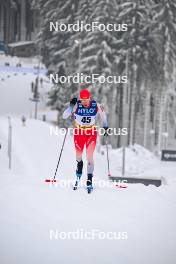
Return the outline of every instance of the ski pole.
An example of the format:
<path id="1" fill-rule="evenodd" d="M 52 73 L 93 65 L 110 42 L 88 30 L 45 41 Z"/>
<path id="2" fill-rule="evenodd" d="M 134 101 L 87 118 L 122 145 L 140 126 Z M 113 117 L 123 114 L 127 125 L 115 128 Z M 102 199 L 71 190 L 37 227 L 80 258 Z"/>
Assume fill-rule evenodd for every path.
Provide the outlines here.
<path id="1" fill-rule="evenodd" d="M 63 150 L 67 135 L 68 131 L 68 127 L 67 126 L 66 131 L 62 145 L 62 146 L 59 157 L 56 168 L 55 173 L 53 179 L 53 180 L 46 179 L 46 182 L 56 182 L 56 180 L 55 180 L 57 172 L 61 158 Z"/>
<path id="2" fill-rule="evenodd" d="M 111 176 L 110 169 L 109 155 L 108 145 L 107 136 L 106 134 L 106 141 L 105 139 L 106 147 L 107 157 L 108 171 L 108 176 Z"/>
<path id="3" fill-rule="evenodd" d="M 68 131 L 68 127 L 67 126 L 66 131 L 63 142 L 59 157 L 57 165 L 54 176 L 53 181 L 55 180 L 56 176 L 60 161 L 62 154 L 66 139 Z"/>

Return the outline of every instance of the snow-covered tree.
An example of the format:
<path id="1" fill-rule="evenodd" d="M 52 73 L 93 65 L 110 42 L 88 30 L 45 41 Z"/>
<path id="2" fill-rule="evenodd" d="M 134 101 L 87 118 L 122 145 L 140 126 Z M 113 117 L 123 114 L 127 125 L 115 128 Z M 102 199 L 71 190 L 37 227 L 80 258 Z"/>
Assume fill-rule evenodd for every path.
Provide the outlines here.
<path id="1" fill-rule="evenodd" d="M 170 91 L 175 79 L 174 75 L 176 42 L 176 10 L 176 1 L 164 0 L 132 0 L 63 0 L 39 0 L 37 3 L 40 9 L 43 23 L 38 40 L 43 60 L 47 67 L 49 72 L 56 73 L 63 75 L 73 74 L 80 72 L 86 75 L 95 73 L 103 76 L 114 75 L 119 76 L 128 75 L 128 84 L 101 84 L 65 85 L 61 84 L 55 85 L 49 96 L 49 104 L 60 112 L 66 101 L 70 99 L 73 94 L 78 96 L 78 89 L 85 85 L 91 89 L 93 96 L 105 104 L 105 107 L 108 113 L 109 125 L 118 128 L 123 126 L 128 127 L 128 144 L 140 143 L 148 147 L 149 136 L 149 132 L 152 128 L 155 132 L 155 144 L 161 145 L 161 139 L 162 131 L 168 128 L 161 125 L 163 121 L 168 120 L 172 113 L 175 104 L 172 102 L 173 107 L 169 107 L 172 97 Z M 110 24 L 128 24 L 128 30 L 116 32 L 101 31 L 79 32 L 49 32 L 48 27 L 50 21 L 56 21 L 68 23 L 75 23 L 78 21 L 86 23 L 98 22 L 105 25 Z M 116 137 L 111 137 L 111 142 L 114 147 L 122 145 L 122 139 Z"/>
<path id="2" fill-rule="evenodd" d="M 164 0 L 159 1 L 155 1 L 155 5 L 153 6 L 152 10 L 154 17 L 154 26 L 153 31 L 159 33 L 161 38 L 161 47 L 162 47 L 160 55 L 161 59 L 160 70 L 160 89 L 158 95 L 156 103 L 157 110 L 156 113 L 156 143 L 158 143 L 158 149 L 160 150 L 162 145 L 162 141 L 163 123 L 166 122 L 164 112 L 166 111 L 167 101 L 167 91 L 166 87 L 169 87 L 169 83 L 172 81 L 176 55 L 176 21 L 175 16 L 176 18 L 176 1 Z"/>

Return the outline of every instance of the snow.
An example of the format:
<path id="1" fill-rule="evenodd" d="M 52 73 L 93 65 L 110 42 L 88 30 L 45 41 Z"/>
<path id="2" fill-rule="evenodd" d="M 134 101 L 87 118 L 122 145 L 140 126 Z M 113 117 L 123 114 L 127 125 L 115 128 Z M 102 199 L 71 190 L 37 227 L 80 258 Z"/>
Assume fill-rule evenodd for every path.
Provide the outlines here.
<path id="1" fill-rule="evenodd" d="M 21 62 L 23 66 L 29 67 L 30 65 L 30 67 L 34 66 L 38 66 L 38 59 L 37 57 L 23 58 L 18 57 L 14 56 L 13 57 L 8 55 L 2 55 L 1 53 L 0 58 L 0 66 L 4 65 L 5 62 L 9 62 L 11 66 L 16 66 L 17 63 Z M 44 68 L 44 65 L 40 65 L 43 66 Z"/>
<path id="2" fill-rule="evenodd" d="M 56 183 L 53 187 L 43 181 L 47 178 L 52 177 L 56 166 L 59 153 L 63 140 L 63 136 L 57 136 L 50 133 L 50 126 L 44 122 L 28 119 L 25 127 L 22 126 L 20 118 L 12 118 L 13 136 L 12 172 L 8 173 L 8 160 L 4 158 L 7 146 L 7 118 L 0 118 L 0 139 L 3 144 L 0 157 L 1 168 L 0 173 L 0 184 L 1 192 L 0 196 L 1 218 L 0 223 L 2 247 L 0 255 L 4 263 L 56 263 L 60 262 L 65 263 L 75 263 L 95 261 L 99 263 L 116 263 L 117 259 L 119 263 L 175 263 L 175 244 L 176 234 L 174 230 L 176 217 L 175 212 L 176 207 L 175 188 L 176 182 L 175 178 L 176 164 L 160 163 L 162 174 L 166 181 L 164 185 L 158 188 L 152 186 L 146 187 L 140 184 L 130 185 L 125 189 L 97 187 L 91 195 L 87 194 L 84 187 L 75 192 L 71 188 L 63 188 Z M 110 231 L 127 232 L 129 238 L 125 240 L 50 240 L 50 230 L 67 232 L 79 230 L 90 231 L 96 229 L 106 232 Z M 57 177 L 61 180 L 72 180 L 74 176 L 75 162 L 72 136 L 68 136 L 61 161 Z M 96 152 L 95 177 L 100 180 L 107 179 L 106 157 Z M 111 150 L 112 165 L 119 161 Z M 136 147 L 138 151 L 144 152 L 140 148 Z M 84 178 L 86 173 L 84 169 Z"/>
<path id="3" fill-rule="evenodd" d="M 32 44 L 35 42 L 31 41 L 19 41 L 21 42 L 9 43 L 8 46 L 12 47 L 16 47 L 26 45 Z"/>
<path id="4" fill-rule="evenodd" d="M 36 81 L 37 74 L 38 70 L 34 70 L 34 66 L 38 66 L 38 58 L 20 58 L 1 55 L 0 58 L 0 116 L 9 115 L 13 116 L 20 115 L 25 115 L 28 117 L 34 116 L 34 103 L 29 99 L 33 97 L 31 90 L 31 83 Z M 43 78 L 43 85 L 39 84 L 40 101 L 38 105 L 38 115 L 41 119 L 44 113 L 46 115 L 46 119 L 52 121 L 56 121 L 56 111 L 51 112 L 46 106 L 46 100 L 48 91 L 51 89 L 51 85 L 47 78 L 44 74 L 45 70 L 43 65 L 41 65 L 44 71 L 40 70 L 39 78 Z M 6 66 L 2 66 L 6 62 L 10 62 L 10 67 Z M 20 67 L 16 67 L 16 64 L 20 62 L 22 64 L 22 68 Z"/>
<path id="5" fill-rule="evenodd" d="M 143 147 L 139 145 L 135 144 L 134 146 L 131 146 L 125 149 L 125 158 L 126 162 L 125 169 L 125 176 L 128 177 L 155 179 L 161 179 L 162 175 L 161 171 L 160 170 L 160 160 L 152 153 Z M 122 174 L 122 169 L 123 149 L 121 148 L 119 149 L 115 149 L 111 150 L 110 155 L 110 165 L 112 166 L 111 173 L 113 175 L 117 176 L 121 176 Z M 101 152 L 106 152 L 106 151 L 105 146 L 101 147 Z"/>
<path id="6" fill-rule="evenodd" d="M 37 77 L 32 74 L 10 75 L 9 79 L 6 74 L 1 72 L 5 81 L 0 81 L 0 142 L 1 146 L 0 153 L 0 206 L 1 214 L 0 223 L 1 243 L 0 258 L 2 264 L 19 264 L 24 263 L 28 264 L 71 263 L 117 263 L 134 264 L 139 263 L 146 264 L 151 263 L 168 264 L 175 264 L 176 258 L 175 246 L 176 236 L 175 228 L 176 216 L 176 198 L 175 194 L 176 182 L 176 163 L 162 162 L 149 151 L 138 145 L 126 149 L 126 173 L 130 175 L 147 175 L 162 178 L 162 186 L 158 188 L 152 185 L 132 184 L 125 189 L 116 188 L 113 184 L 102 187 L 97 183 L 101 180 L 108 184 L 106 156 L 101 154 L 105 151 L 103 147 L 95 153 L 95 167 L 94 180 L 96 184 L 93 193 L 88 196 L 84 186 L 73 192 L 71 185 L 67 187 L 59 185 L 59 182 L 52 184 L 45 183 L 45 179 L 53 177 L 58 159 L 64 136 L 51 133 L 51 128 L 56 128 L 48 123 L 29 118 L 29 113 L 32 107 L 28 101 L 30 94 L 30 82 Z M 127 239 L 111 240 L 94 238 L 96 239 L 50 239 L 50 231 L 59 232 L 91 231 L 96 229 L 102 232 L 123 232 L 127 233 Z M 73 181 L 76 163 L 72 135 L 68 135 L 57 175 L 59 181 Z M 109 149 L 111 172 L 118 175 L 121 171 L 122 149 L 115 150 Z M 8 134 L 8 115 L 11 115 L 12 131 L 12 169 L 8 170 L 7 144 Z M 26 126 L 22 126 L 21 117 L 25 113 L 27 118 Z M 43 102 L 39 111 L 49 113 Z M 48 83 L 44 83 L 44 90 L 48 91 L 50 87 Z M 84 167 L 83 176 L 86 180 L 86 161 Z M 29 66 L 35 64 L 28 62 Z"/>

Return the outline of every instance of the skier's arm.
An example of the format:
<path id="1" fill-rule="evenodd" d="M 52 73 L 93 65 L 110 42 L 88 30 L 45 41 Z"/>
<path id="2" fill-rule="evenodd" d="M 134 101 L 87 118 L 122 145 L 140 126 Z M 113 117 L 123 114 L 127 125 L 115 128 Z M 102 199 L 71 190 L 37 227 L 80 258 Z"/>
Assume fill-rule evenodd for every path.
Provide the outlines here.
<path id="1" fill-rule="evenodd" d="M 72 113 L 73 108 L 74 107 L 70 106 L 63 112 L 62 118 L 63 116 L 63 119 L 67 119 Z"/>
<path id="2" fill-rule="evenodd" d="M 106 114 L 103 107 L 99 104 L 97 104 L 97 108 L 99 115 L 100 113 L 101 122 L 102 120 L 102 125 L 104 128 L 108 128 L 108 123 Z"/>
<path id="3" fill-rule="evenodd" d="M 70 104 L 68 108 L 64 111 L 63 116 L 62 114 L 63 119 L 67 119 L 68 117 L 72 115 L 72 112 L 73 114 L 76 110 L 77 106 L 77 100 L 78 99 L 74 98 L 70 101 Z"/>

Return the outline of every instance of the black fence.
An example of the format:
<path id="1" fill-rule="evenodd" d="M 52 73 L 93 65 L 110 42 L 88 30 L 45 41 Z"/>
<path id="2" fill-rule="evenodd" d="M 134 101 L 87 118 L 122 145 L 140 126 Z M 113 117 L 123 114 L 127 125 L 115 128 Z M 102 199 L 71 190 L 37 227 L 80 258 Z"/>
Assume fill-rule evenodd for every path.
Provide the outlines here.
<path id="1" fill-rule="evenodd" d="M 162 150 L 162 154 L 161 159 L 163 161 L 176 161 L 176 150 Z"/>

